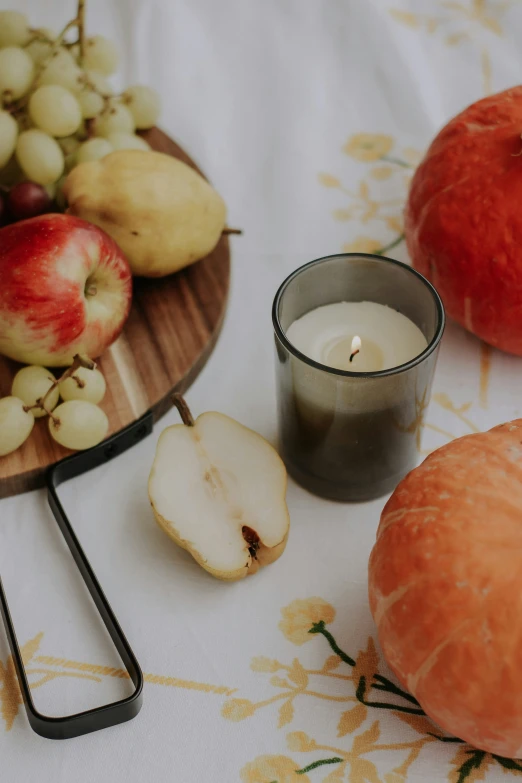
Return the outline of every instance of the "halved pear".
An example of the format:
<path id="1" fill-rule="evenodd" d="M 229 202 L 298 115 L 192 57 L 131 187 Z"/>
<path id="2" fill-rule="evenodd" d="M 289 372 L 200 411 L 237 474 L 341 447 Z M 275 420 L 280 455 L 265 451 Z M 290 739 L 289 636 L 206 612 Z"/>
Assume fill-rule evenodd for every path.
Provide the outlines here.
<path id="1" fill-rule="evenodd" d="M 160 435 L 149 480 L 149 496 L 157 522 L 176 543 L 189 551 L 197 562 L 212 575 L 223 580 L 239 580 L 278 559 L 285 549 L 290 523 L 286 500 L 287 475 L 283 462 L 270 444 L 259 435 L 228 416 L 215 412 L 204 413 L 194 422 L 185 410 L 184 424 L 170 426 Z"/>

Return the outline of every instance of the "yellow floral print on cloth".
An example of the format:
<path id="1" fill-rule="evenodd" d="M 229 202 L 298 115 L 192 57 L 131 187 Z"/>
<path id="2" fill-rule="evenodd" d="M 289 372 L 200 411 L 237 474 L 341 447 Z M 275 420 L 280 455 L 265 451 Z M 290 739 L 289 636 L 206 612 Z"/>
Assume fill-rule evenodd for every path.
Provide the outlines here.
<path id="1" fill-rule="evenodd" d="M 361 162 L 374 162 L 378 160 L 386 160 L 386 157 L 392 148 L 394 143 L 391 136 L 376 134 L 360 133 L 351 136 L 344 146 L 343 151 L 348 155 Z"/>
<path id="2" fill-rule="evenodd" d="M 338 190 L 345 201 L 345 205 L 333 210 L 332 215 L 335 220 L 343 222 L 356 222 L 365 226 L 369 225 L 377 232 L 382 235 L 382 239 L 364 234 L 357 235 L 351 240 L 344 243 L 342 247 L 344 252 L 361 252 L 383 254 L 388 252 L 400 244 L 404 238 L 402 213 L 407 191 L 413 170 L 421 158 L 421 152 L 410 147 L 397 151 L 393 137 L 385 134 L 369 133 L 358 133 L 349 137 L 342 148 L 342 152 L 350 158 L 366 167 L 366 176 L 359 180 L 358 185 L 354 188 L 347 187 L 340 178 L 325 172 L 318 173 L 318 181 L 323 187 Z"/>
<path id="3" fill-rule="evenodd" d="M 344 252 L 351 253 L 361 253 L 376 254 L 382 252 L 382 243 L 370 237 L 359 235 L 351 242 L 343 243 L 342 249 Z"/>
<path id="4" fill-rule="evenodd" d="M 21 647 L 21 652 L 30 684 L 32 689 L 37 688 L 60 677 L 75 677 L 81 679 L 98 680 L 94 675 L 82 672 L 74 672 L 55 670 L 46 666 L 36 665 L 41 661 L 36 655 L 38 651 L 44 634 L 40 633 Z M 23 702 L 17 679 L 13 658 L 9 656 L 6 663 L 0 662 L 0 711 L 7 731 L 11 730 Z"/>
<path id="5" fill-rule="evenodd" d="M 517 0 L 434 0 L 432 13 L 420 13 L 395 7 L 390 9 L 391 16 L 398 22 L 416 31 L 439 36 L 446 46 L 467 45 L 480 56 L 480 71 L 482 75 L 482 86 L 485 94 L 492 92 L 492 61 L 490 53 L 491 42 L 504 35 L 503 20 L 507 11 L 514 6 Z"/>
<path id="6" fill-rule="evenodd" d="M 42 631 L 20 648 L 29 681 L 32 690 L 60 678 L 74 678 L 101 683 L 104 677 L 112 677 L 120 679 L 129 679 L 127 670 L 101 665 L 69 660 L 53 656 L 37 654 L 44 636 Z M 10 655 L 5 664 L 0 659 L 0 713 L 6 730 L 10 731 L 23 703 L 12 656 Z M 198 691 L 229 696 L 234 693 L 235 689 L 211 684 L 180 679 L 176 677 L 144 673 L 144 681 L 152 684 Z"/>
<path id="7" fill-rule="evenodd" d="M 437 745 L 446 770 L 445 777 L 449 783 L 471 783 L 487 779 L 489 770 L 501 768 L 515 776 L 522 775 L 522 763 L 483 752 L 470 747 L 457 738 L 446 735 L 430 721 L 414 697 L 384 673 L 374 641 L 370 636 L 365 647 L 353 656 L 341 648 L 328 626 L 335 622 L 335 607 L 320 597 L 295 600 L 281 610 L 280 630 L 288 641 L 297 646 L 313 641 L 317 648 L 317 667 L 307 668 L 295 657 L 289 664 L 266 656 L 252 658 L 251 669 L 260 674 L 271 675 L 269 683 L 278 693 L 260 701 L 238 698 L 226 701 L 222 709 L 222 717 L 236 722 L 252 718 L 258 710 L 271 709 L 278 701 L 277 724 L 280 729 L 290 723 L 299 724 L 301 704 L 305 711 L 308 700 L 324 700 L 330 703 L 337 717 L 336 738 L 332 741 L 322 741 L 297 728 L 285 735 L 289 755 L 261 755 L 245 764 L 239 773 L 242 783 L 296 783 L 302 781 L 331 783 L 404 783 L 415 764 L 421 762 L 424 748 Z M 389 762 L 391 751 L 397 760 L 392 767 Z M 300 760 L 300 754 L 309 754 L 308 759 Z M 419 766 L 414 774 L 423 776 Z M 405 725 L 409 737 L 405 739 Z M 336 688 L 328 688 L 334 682 Z"/>
<path id="8" fill-rule="evenodd" d="M 287 607 L 281 610 L 283 618 L 279 624 L 279 628 L 288 640 L 297 645 L 302 645 L 310 640 L 309 628 L 316 622 L 322 621 L 327 624 L 332 622 L 335 618 L 335 610 L 331 605 L 319 598 L 303 601 L 298 599 L 294 601 Z"/>
<path id="9" fill-rule="evenodd" d="M 260 756 L 255 761 L 248 764 L 241 770 L 241 780 L 245 783 L 273 783 L 274 779 L 281 783 L 310 783 L 310 778 L 299 771 L 299 765 L 291 759 L 286 756 Z"/>
<path id="10" fill-rule="evenodd" d="M 426 405 L 419 411 L 419 415 L 422 422 L 422 427 L 435 435 L 437 441 L 436 448 L 459 437 L 481 431 L 470 416 L 474 403 L 470 401 L 457 405 L 446 392 L 435 392 L 432 396 L 432 410 L 434 405 L 451 415 L 456 427 L 454 432 L 445 427 L 442 427 L 432 421 L 425 421 L 424 416 L 426 409 Z M 425 456 L 434 450 L 435 446 L 429 449 L 420 449 L 421 453 Z M 481 378 L 481 385 L 485 379 Z"/>

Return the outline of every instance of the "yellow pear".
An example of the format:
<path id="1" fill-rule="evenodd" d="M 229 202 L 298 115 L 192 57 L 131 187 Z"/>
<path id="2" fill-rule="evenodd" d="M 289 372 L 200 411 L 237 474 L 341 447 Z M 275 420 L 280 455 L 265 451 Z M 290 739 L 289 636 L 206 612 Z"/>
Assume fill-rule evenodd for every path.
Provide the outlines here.
<path id="1" fill-rule="evenodd" d="M 161 277 L 175 272 L 208 255 L 217 244 L 225 224 L 226 208 L 223 200 L 207 181 L 189 166 L 177 159 L 159 152 L 126 149 L 113 152 L 98 160 L 82 163 L 72 170 L 64 183 L 63 191 L 68 203 L 68 212 L 101 227 L 114 239 L 126 255 L 134 275 L 150 277 Z"/>
<path id="2" fill-rule="evenodd" d="M 185 423 L 168 427 L 160 436 L 149 480 L 149 496 L 157 522 L 177 544 L 190 552 L 199 565 L 217 578 L 230 581 L 242 579 L 279 558 L 286 547 L 290 523 L 286 500 L 287 475 L 283 462 L 270 444 L 259 435 L 228 416 L 215 412 L 204 413 L 194 421 L 183 400 L 179 397 L 175 401 Z"/>

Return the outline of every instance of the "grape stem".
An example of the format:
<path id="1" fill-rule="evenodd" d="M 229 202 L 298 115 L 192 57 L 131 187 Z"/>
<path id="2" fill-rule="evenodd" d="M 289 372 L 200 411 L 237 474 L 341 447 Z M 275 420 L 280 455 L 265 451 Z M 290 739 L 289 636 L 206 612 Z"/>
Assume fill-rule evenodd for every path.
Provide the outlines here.
<path id="1" fill-rule="evenodd" d="M 49 417 L 53 422 L 53 423 L 57 429 L 61 423 L 59 418 L 53 414 L 51 410 L 48 409 L 45 405 L 43 398 L 39 398 L 34 406 L 28 407 L 24 405 L 24 410 L 27 411 L 31 410 L 33 408 L 41 408 Z"/>
<path id="2" fill-rule="evenodd" d="M 77 17 L 66 24 L 54 41 L 52 48 L 47 57 L 43 59 L 36 71 L 33 83 L 34 85 L 46 66 L 52 58 L 58 51 L 63 42 L 63 40 L 70 29 L 77 25 L 78 22 Z"/>
<path id="3" fill-rule="evenodd" d="M 77 14 L 78 37 L 80 56 L 80 65 L 82 65 L 85 52 L 85 29 L 84 31 L 85 23 L 85 0 L 78 0 Z"/>
<path id="4" fill-rule="evenodd" d="M 94 136 L 94 128 L 95 124 L 94 119 L 88 119 L 85 123 L 85 128 L 88 140 Z"/>
<path id="5" fill-rule="evenodd" d="M 84 29 L 85 11 L 85 0 L 78 0 L 77 13 L 76 17 L 65 25 L 54 41 L 51 41 L 45 35 L 39 34 L 35 30 L 35 35 L 31 40 L 39 39 L 49 41 L 51 48 L 47 57 L 44 58 L 36 69 L 33 79 L 32 87 L 37 85 L 38 80 L 45 68 L 61 47 L 68 43 L 63 40 L 72 27 L 78 27 L 78 42 L 80 49 L 80 65 L 83 59 L 85 46 L 85 33 Z M 5 94 L 9 91 L 4 91 L 2 97 L 5 110 L 15 115 L 25 108 L 33 91 L 31 88 L 24 96 L 17 101 L 11 102 Z"/>
<path id="6" fill-rule="evenodd" d="M 82 66 L 85 53 L 86 38 L 85 33 L 85 0 L 78 0 L 76 17 L 65 26 L 54 41 L 38 29 L 30 29 L 32 34 L 26 45 L 36 40 L 49 44 L 50 48 L 48 54 L 39 64 L 35 71 L 32 84 L 27 93 L 17 101 L 13 101 L 9 96 L 10 91 L 6 90 L 0 97 L 0 101 L 3 105 L 4 110 L 10 113 L 20 121 L 26 119 L 24 112 L 32 93 L 37 86 L 38 80 L 45 68 L 61 47 L 69 49 L 79 45 L 79 65 Z M 100 96 L 104 102 L 104 111 L 109 108 L 111 97 L 101 92 L 87 76 L 84 71 L 82 78 L 83 85 Z M 78 35 L 75 41 L 66 41 L 65 36 L 74 27 L 78 27 Z M 86 123 L 88 139 L 94 135 L 94 123 L 89 119 Z M 122 100 L 123 94 L 112 96 L 113 100 Z"/>
<path id="7" fill-rule="evenodd" d="M 85 383 L 81 378 L 76 375 L 71 375 L 72 379 L 76 382 L 77 385 L 80 389 L 85 387 Z"/>
<path id="8" fill-rule="evenodd" d="M 103 99 L 105 104 L 104 109 L 105 111 L 110 101 L 111 96 L 113 99 L 122 98 L 123 94 L 119 95 L 112 95 L 114 96 L 105 95 L 99 91 L 91 80 L 85 75 L 84 82 L 84 86 L 88 87 L 91 90 L 97 93 Z"/>
<path id="9" fill-rule="evenodd" d="M 70 377 L 74 378 L 81 389 L 86 385 L 82 380 L 73 374 L 81 367 L 92 370 L 96 368 L 96 363 L 88 357 L 80 354 L 76 354 L 70 367 L 63 373 L 61 377 L 53 382 L 43 397 L 36 400 L 35 404 L 30 406 L 24 406 L 24 411 L 27 412 L 34 409 L 42 409 L 51 419 L 55 427 L 59 427 L 61 423 L 59 419 L 46 407 L 47 400 L 55 388 L 63 381 Z"/>
<path id="10" fill-rule="evenodd" d="M 47 57 L 43 59 L 35 71 L 31 87 L 24 96 L 17 101 L 8 104 L 4 109 L 15 115 L 25 108 L 32 93 L 32 89 L 37 83 L 40 76 L 52 58 L 59 50 L 65 36 L 70 29 L 78 24 L 78 19 L 76 18 L 67 23 L 58 36 L 52 43 L 52 47 Z M 6 98 L 5 93 L 8 91 L 4 91 L 3 98 L 5 103 Z"/>

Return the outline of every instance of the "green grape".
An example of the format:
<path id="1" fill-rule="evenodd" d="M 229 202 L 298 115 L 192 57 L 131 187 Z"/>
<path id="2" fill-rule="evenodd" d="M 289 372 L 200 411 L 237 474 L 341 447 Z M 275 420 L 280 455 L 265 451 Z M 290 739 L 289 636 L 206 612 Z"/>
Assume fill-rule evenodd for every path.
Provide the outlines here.
<path id="1" fill-rule="evenodd" d="M 86 122 L 82 120 L 82 122 L 78 130 L 75 134 L 80 143 L 81 143 L 89 138 L 91 134 L 91 131 L 88 132 Z"/>
<path id="2" fill-rule="evenodd" d="M 35 64 L 38 65 L 44 61 L 50 54 L 52 49 L 52 44 L 41 40 L 36 39 L 25 47 L 25 51 L 29 54 Z"/>
<path id="3" fill-rule="evenodd" d="M 96 445 L 106 437 L 109 426 L 108 418 L 102 410 L 90 401 L 74 399 L 61 403 L 54 411 L 53 418 L 49 418 L 49 431 L 53 438 L 62 445 L 68 448 L 78 450 L 87 449 Z"/>
<path id="4" fill-rule="evenodd" d="M 38 85 L 45 85 L 50 84 L 62 86 L 74 93 L 79 92 L 83 87 L 83 75 L 81 70 L 74 59 L 66 49 L 59 49 L 53 55 L 50 60 L 45 66 L 38 80 Z"/>
<path id="5" fill-rule="evenodd" d="M 46 37 L 48 40 L 37 37 L 24 47 L 26 52 L 30 55 L 36 65 L 41 64 L 51 54 L 52 48 L 52 43 L 56 37 L 54 32 L 48 28 L 39 28 L 34 32 Z"/>
<path id="6" fill-rule="evenodd" d="M 48 195 L 51 201 L 52 201 L 56 198 L 57 188 L 57 183 L 52 183 L 44 186 L 42 186 Z"/>
<path id="7" fill-rule="evenodd" d="M 0 50 L 0 99 L 3 93 L 10 100 L 16 100 L 25 94 L 30 87 L 34 76 L 34 64 L 32 59 L 22 48 L 10 46 Z"/>
<path id="8" fill-rule="evenodd" d="M 30 40 L 30 32 L 27 17 L 23 13 L 16 11 L 8 11 L 0 11 L 0 48 L 11 46 L 23 46 Z"/>
<path id="9" fill-rule="evenodd" d="M 113 151 L 114 148 L 108 140 L 104 138 L 99 137 L 97 138 L 93 138 L 83 143 L 80 147 L 76 155 L 76 163 L 80 163 L 93 161 L 101 158 Z"/>
<path id="10" fill-rule="evenodd" d="M 64 156 L 73 155 L 77 150 L 81 143 L 75 135 L 68 136 L 58 139 L 58 143 L 63 152 Z"/>
<path id="11" fill-rule="evenodd" d="M 84 79 L 88 85 L 102 96 L 109 97 L 113 95 L 114 91 L 111 85 L 103 75 L 95 71 L 89 70 L 85 71 Z"/>
<path id="12" fill-rule="evenodd" d="M 70 136 L 58 139 L 58 142 L 64 155 L 64 170 L 68 172 L 76 165 L 76 156 L 81 142 L 76 135 L 74 136 Z"/>
<path id="13" fill-rule="evenodd" d="M 11 157 L 14 151 L 18 134 L 18 125 L 12 116 L 8 112 L 0 110 L 0 168 L 4 167 Z"/>
<path id="14" fill-rule="evenodd" d="M 118 65 L 118 52 L 113 42 L 101 35 L 96 35 L 86 40 L 83 64 L 86 69 L 95 71 L 107 76 L 115 72 Z"/>
<path id="15" fill-rule="evenodd" d="M 64 157 L 61 149 L 57 141 L 41 130 L 31 129 L 21 133 L 18 139 L 16 147 L 16 157 L 23 171 L 30 180 L 42 185 L 50 184 L 56 181 L 62 174 L 64 167 Z"/>
<path id="16" fill-rule="evenodd" d="M 61 85 L 49 84 L 39 87 L 31 96 L 29 102 L 29 115 L 34 124 L 42 130 L 54 137 L 63 137 L 68 136 L 76 132 L 82 121 L 82 114 L 80 106 L 75 96 Z"/>
<path id="17" fill-rule="evenodd" d="M 135 125 L 133 117 L 129 109 L 123 104 L 112 102 L 96 119 L 94 128 L 96 136 L 106 137 L 113 132 L 133 133 L 135 129 Z"/>
<path id="18" fill-rule="evenodd" d="M 104 377 L 101 372 L 97 369 L 92 370 L 80 367 L 73 375 L 59 384 L 59 391 L 60 395 L 64 401 L 73 400 L 85 400 L 97 405 L 103 399 L 106 389 L 106 383 Z"/>
<path id="19" fill-rule="evenodd" d="M 142 138 L 134 134 L 119 132 L 115 132 L 109 134 L 106 138 L 110 143 L 114 150 L 125 149 L 131 149 L 150 150 L 149 144 Z"/>
<path id="20" fill-rule="evenodd" d="M 158 93 L 150 87 L 139 85 L 129 87 L 124 93 L 123 96 L 124 101 L 130 110 L 133 116 L 138 129 L 147 129 L 153 127 L 156 123 L 158 119 L 160 111 L 160 99 Z"/>
<path id="21" fill-rule="evenodd" d="M 34 417 L 31 411 L 25 411 L 24 401 L 16 397 L 11 396 L 0 399 L 0 456 L 4 456 L 14 451 L 25 442 L 29 436 L 34 426 Z"/>
<path id="22" fill-rule="evenodd" d="M 35 405 L 38 400 L 44 397 L 56 379 L 50 371 L 40 366 L 33 365 L 24 367 L 18 371 L 13 380 L 11 395 L 22 400 L 25 405 L 29 407 Z M 58 403 L 59 395 L 59 390 L 57 386 L 48 396 L 45 403 L 46 410 L 53 410 Z M 38 418 L 46 415 L 46 411 L 41 408 L 36 408 L 31 411 L 34 417 Z"/>
<path id="23" fill-rule="evenodd" d="M 101 113 L 104 107 L 104 99 L 100 94 L 87 88 L 78 95 L 78 101 L 80 105 L 83 118 L 88 119 L 93 119 Z"/>

